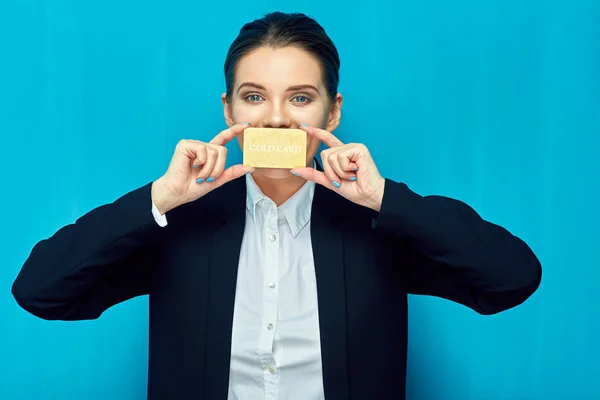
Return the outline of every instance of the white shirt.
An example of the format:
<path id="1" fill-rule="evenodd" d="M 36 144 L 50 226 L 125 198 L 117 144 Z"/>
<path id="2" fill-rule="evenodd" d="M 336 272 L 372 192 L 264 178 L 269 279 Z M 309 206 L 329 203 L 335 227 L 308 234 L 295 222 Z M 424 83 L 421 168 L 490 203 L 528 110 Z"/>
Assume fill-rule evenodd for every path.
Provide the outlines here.
<path id="1" fill-rule="evenodd" d="M 233 400 L 277 399 L 302 400 L 324 399 L 316 281 L 310 232 L 311 205 L 316 184 L 308 181 L 287 201 L 279 207 L 262 193 L 250 173 L 247 177 L 246 221 L 239 260 L 233 322 L 228 399 Z M 160 214 L 153 203 L 152 211 L 159 226 L 167 226 L 166 216 Z"/>

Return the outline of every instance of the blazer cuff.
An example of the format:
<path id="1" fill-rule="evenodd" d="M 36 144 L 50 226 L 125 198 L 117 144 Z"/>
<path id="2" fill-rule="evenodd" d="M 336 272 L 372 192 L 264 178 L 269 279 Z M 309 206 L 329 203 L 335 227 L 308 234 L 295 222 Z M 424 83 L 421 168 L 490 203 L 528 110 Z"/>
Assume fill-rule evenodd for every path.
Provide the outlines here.
<path id="1" fill-rule="evenodd" d="M 414 221 L 419 212 L 418 202 L 422 197 L 409 189 L 407 185 L 403 183 L 396 182 L 385 177 L 385 183 L 384 194 L 379 214 L 372 219 L 372 228 L 389 234 L 400 235 L 410 231 L 410 218 Z"/>

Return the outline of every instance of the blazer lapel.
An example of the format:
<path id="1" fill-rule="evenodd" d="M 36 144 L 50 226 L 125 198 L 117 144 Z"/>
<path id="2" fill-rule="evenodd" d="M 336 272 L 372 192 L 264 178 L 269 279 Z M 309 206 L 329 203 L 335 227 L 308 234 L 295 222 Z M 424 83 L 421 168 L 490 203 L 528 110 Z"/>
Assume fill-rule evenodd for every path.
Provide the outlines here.
<path id="1" fill-rule="evenodd" d="M 246 188 L 244 176 L 235 181 L 231 182 L 233 193 L 228 194 L 228 198 L 221 210 L 217 210 L 223 219 L 223 225 L 215 231 L 211 245 L 209 267 L 209 299 L 208 304 L 204 390 L 204 399 L 227 399 L 230 365 L 231 339 L 237 276 L 240 252 L 245 226 L 245 212 Z"/>
<path id="2" fill-rule="evenodd" d="M 346 291 L 344 273 L 344 246 L 342 233 L 333 223 L 335 218 L 343 207 L 339 195 L 317 184 L 313 201 L 311 219 L 311 237 L 317 284 L 323 379 L 325 398 L 342 399 L 349 398 L 349 383 L 347 349 L 346 322 Z M 317 162 L 317 169 L 323 170 Z"/>

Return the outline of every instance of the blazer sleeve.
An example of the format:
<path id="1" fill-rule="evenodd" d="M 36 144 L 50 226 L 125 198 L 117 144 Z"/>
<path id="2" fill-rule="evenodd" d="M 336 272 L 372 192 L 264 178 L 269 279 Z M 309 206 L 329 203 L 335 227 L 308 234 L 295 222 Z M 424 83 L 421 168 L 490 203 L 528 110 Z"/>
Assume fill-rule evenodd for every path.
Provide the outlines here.
<path id="1" fill-rule="evenodd" d="M 540 285 L 542 272 L 540 262 L 526 243 L 500 226 L 484 220 L 470 207 L 461 201 L 441 196 L 421 196 L 410 190 L 405 184 L 386 179 L 383 201 L 379 214 L 373 221 L 373 228 L 387 235 L 398 252 L 399 260 L 404 263 L 408 293 L 441 297 L 467 306 L 481 314 L 494 314 L 519 305 L 532 295 Z"/>
<path id="2" fill-rule="evenodd" d="M 149 283 L 152 266 L 152 240 L 162 228 L 156 222 L 151 210 L 151 183 L 126 194 L 112 203 L 98 207 L 79 218 L 72 224 L 63 227 L 50 237 L 36 244 L 21 269 L 12 286 L 12 293 L 17 303 L 28 312 L 40 318 L 50 320 L 81 320 L 96 319 L 109 307 L 129 299 L 149 292 Z"/>

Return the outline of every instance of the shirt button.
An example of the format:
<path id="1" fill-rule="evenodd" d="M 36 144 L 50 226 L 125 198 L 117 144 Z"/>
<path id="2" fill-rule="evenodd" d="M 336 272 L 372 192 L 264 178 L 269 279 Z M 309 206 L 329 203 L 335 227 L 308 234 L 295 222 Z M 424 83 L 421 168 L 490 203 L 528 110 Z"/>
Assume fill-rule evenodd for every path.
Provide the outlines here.
<path id="1" fill-rule="evenodd" d="M 272 289 L 276 287 L 276 284 L 274 282 L 270 282 L 272 283 L 269 283 L 269 287 L 272 288 Z"/>
<path id="2" fill-rule="evenodd" d="M 274 373 L 275 371 L 275 370 L 273 366 L 269 366 L 268 369 L 268 370 L 270 373 Z"/>
<path id="3" fill-rule="evenodd" d="M 270 239 L 271 242 L 274 242 L 276 240 L 276 236 L 274 235 L 275 234 L 271 235 L 269 239 Z"/>
<path id="4" fill-rule="evenodd" d="M 267 328 L 269 329 L 267 330 L 272 330 L 273 328 L 273 324 L 269 323 L 271 324 L 268 324 Z"/>

